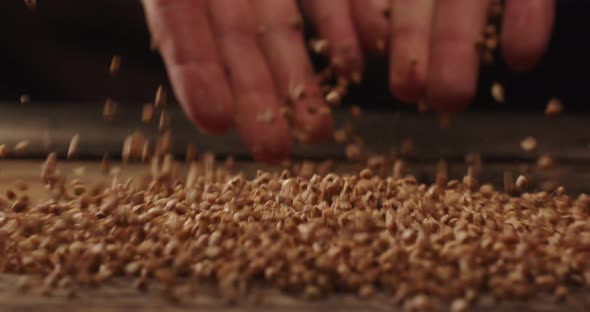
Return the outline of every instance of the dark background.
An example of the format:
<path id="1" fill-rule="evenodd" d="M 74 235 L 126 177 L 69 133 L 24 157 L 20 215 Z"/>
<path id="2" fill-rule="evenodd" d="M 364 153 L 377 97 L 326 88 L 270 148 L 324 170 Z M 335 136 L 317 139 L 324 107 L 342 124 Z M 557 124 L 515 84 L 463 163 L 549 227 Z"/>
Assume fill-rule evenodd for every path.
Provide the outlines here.
<path id="1" fill-rule="evenodd" d="M 149 37 L 140 3 L 136 0 L 39 0 L 37 9 L 30 12 L 22 0 L 2 0 L 0 4 L 0 101 L 17 101 L 21 94 L 29 94 L 33 101 L 78 103 L 104 100 L 108 95 L 122 103 L 138 103 L 152 100 L 156 86 L 167 81 L 159 54 L 149 51 Z M 590 67 L 590 47 L 588 36 L 590 17 L 590 2 L 583 0 L 558 0 L 556 27 L 552 42 L 544 61 L 535 71 L 525 74 L 512 74 L 501 61 L 492 67 L 483 68 L 478 96 L 471 110 L 500 110 L 507 111 L 542 110 L 548 98 L 554 96 L 562 99 L 568 112 L 587 111 L 590 98 L 590 87 L 587 77 Z M 414 108 L 395 103 L 388 93 L 385 61 L 373 59 L 363 86 L 356 89 L 350 94 L 350 101 L 375 109 L 393 110 Z M 489 95 L 489 85 L 496 80 L 505 85 L 507 104 L 495 104 Z M 120 54 L 123 59 L 121 71 L 114 79 L 107 74 L 112 54 Z"/>

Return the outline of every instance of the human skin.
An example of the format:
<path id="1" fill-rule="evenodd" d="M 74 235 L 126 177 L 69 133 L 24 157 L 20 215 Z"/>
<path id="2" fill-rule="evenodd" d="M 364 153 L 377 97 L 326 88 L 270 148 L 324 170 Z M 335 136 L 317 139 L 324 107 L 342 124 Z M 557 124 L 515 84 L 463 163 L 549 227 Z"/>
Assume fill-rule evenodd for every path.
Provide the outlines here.
<path id="1" fill-rule="evenodd" d="M 176 96 L 190 119 L 203 131 L 217 135 L 235 126 L 257 160 L 276 161 L 286 158 L 293 149 L 292 137 L 287 120 L 281 117 L 280 108 L 295 86 L 302 86 L 305 95 L 291 100 L 294 128 L 304 131 L 310 143 L 320 142 L 331 136 L 332 120 L 329 114 L 317 114 L 318 109 L 325 104 L 308 55 L 301 30 L 294 26 L 303 13 L 309 18 L 319 35 L 329 41 L 329 56 L 338 74 L 354 80 L 360 80 L 365 57 L 377 53 L 387 53 L 390 60 L 390 87 L 392 94 L 403 101 L 412 102 L 427 98 L 431 107 L 438 112 L 455 112 L 464 110 L 475 95 L 479 66 L 479 55 L 475 45 L 486 23 L 489 0 L 300 0 L 300 7 L 295 0 L 142 0 L 150 29 L 164 60 Z M 507 63 L 516 71 L 530 70 L 540 61 L 548 45 L 553 27 L 555 0 L 507 0 L 502 24 L 501 51 Z M 267 123 L 259 120 L 263 113 L 273 117 Z M 377 42 L 383 42 L 385 49 L 379 49 Z"/>

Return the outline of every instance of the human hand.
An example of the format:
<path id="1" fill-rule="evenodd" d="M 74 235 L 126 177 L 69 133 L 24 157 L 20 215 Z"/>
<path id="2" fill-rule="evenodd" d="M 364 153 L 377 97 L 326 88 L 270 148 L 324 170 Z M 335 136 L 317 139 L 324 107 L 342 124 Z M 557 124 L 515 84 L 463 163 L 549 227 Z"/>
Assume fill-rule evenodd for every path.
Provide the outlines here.
<path id="1" fill-rule="evenodd" d="M 181 105 L 189 117 L 204 131 L 216 134 L 235 126 L 256 159 L 267 161 L 283 159 L 291 153 L 292 147 L 291 136 L 287 119 L 283 115 L 281 107 L 287 98 L 291 101 L 293 125 L 305 132 L 311 142 L 323 140 L 331 135 L 332 122 L 331 115 L 326 108 L 308 56 L 301 30 L 301 18 L 294 0 L 142 0 L 151 32 L 163 57 L 175 93 Z"/>
<path id="2" fill-rule="evenodd" d="M 303 6 L 318 29 L 320 35 L 328 40 L 332 48 L 332 60 L 338 60 L 334 53 L 346 45 L 351 52 L 349 56 L 358 67 L 355 71 L 362 72 L 362 50 L 369 53 L 387 53 L 390 60 L 390 87 L 393 95 L 406 102 L 415 102 L 425 97 L 434 110 L 444 112 L 460 111 L 465 109 L 475 95 L 479 68 L 479 52 L 476 47 L 487 21 L 489 0 L 334 0 L 330 1 L 302 0 Z M 512 69 L 519 71 L 530 70 L 538 63 L 549 43 L 553 26 L 555 0 L 507 0 L 505 4 L 500 42 L 503 56 Z"/>

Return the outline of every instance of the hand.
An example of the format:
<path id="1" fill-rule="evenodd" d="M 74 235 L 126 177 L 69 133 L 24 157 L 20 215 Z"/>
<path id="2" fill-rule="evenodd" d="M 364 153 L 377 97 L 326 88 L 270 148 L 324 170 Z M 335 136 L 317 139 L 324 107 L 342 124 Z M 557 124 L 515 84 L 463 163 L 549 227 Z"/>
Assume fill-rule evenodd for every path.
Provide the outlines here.
<path id="1" fill-rule="evenodd" d="M 435 111 L 450 112 L 464 110 L 475 95 L 479 68 L 479 51 L 475 48 L 486 24 L 490 0 L 333 0 L 327 1 L 303 0 L 304 8 L 315 23 L 320 35 L 331 43 L 333 60 L 338 57 L 333 54 L 346 45 L 353 61 L 359 66 L 356 71 L 362 71 L 361 49 L 369 53 L 388 53 L 390 60 L 390 87 L 393 95 L 404 101 L 413 102 L 425 98 Z M 502 53 L 506 61 L 514 70 L 521 71 L 532 69 L 539 61 L 548 45 L 553 27 L 555 0 L 506 0 L 500 42 Z"/>
<path id="2" fill-rule="evenodd" d="M 311 141 L 323 140 L 331 135 L 332 121 L 328 110 L 320 108 L 325 105 L 308 56 L 301 30 L 301 18 L 294 0 L 142 0 L 150 29 L 162 55 L 177 98 L 187 114 L 202 130 L 212 133 L 220 133 L 235 125 L 256 159 L 266 161 L 283 159 L 291 153 L 292 145 L 288 122 L 281 112 L 281 107 L 287 98 L 291 101 L 293 122 L 295 127 L 304 131 Z"/>

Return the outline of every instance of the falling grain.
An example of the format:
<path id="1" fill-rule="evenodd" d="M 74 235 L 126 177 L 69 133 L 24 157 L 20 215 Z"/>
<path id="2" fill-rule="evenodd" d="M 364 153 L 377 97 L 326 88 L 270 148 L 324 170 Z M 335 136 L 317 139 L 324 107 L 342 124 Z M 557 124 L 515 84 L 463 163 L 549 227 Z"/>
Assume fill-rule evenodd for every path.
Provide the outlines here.
<path id="1" fill-rule="evenodd" d="M 311 40 L 310 41 L 310 47 L 313 52 L 317 54 L 323 55 L 327 54 L 327 53 L 329 49 L 329 43 L 327 39 L 313 39 Z"/>
<path id="2" fill-rule="evenodd" d="M 117 113 L 117 108 L 118 104 L 110 98 L 106 98 L 103 108 L 103 118 L 108 121 L 112 121 L 113 120 Z"/>
<path id="3" fill-rule="evenodd" d="M 491 87 L 491 94 L 495 101 L 503 104 L 505 101 L 505 96 L 504 87 L 498 82 L 493 82 L 492 86 Z"/>
<path id="4" fill-rule="evenodd" d="M 266 108 L 266 109 L 258 113 L 257 118 L 256 116 L 256 121 L 260 123 L 272 123 L 274 120 L 275 116 L 272 108 Z"/>
<path id="5" fill-rule="evenodd" d="M 120 68 L 121 62 L 121 56 L 119 55 L 113 55 L 111 61 L 109 69 L 109 74 L 114 77 L 115 76 L 118 74 Z"/>
<path id="6" fill-rule="evenodd" d="M 545 116 L 550 117 L 555 117 L 559 115 L 563 112 L 563 105 L 561 101 L 559 99 L 555 98 L 551 98 L 548 103 L 545 109 Z"/>
<path id="7" fill-rule="evenodd" d="M 155 99 L 154 103 L 156 108 L 161 108 L 167 105 L 167 95 L 166 91 L 162 85 L 159 85 L 156 92 Z"/>
<path id="8" fill-rule="evenodd" d="M 154 107 L 152 103 L 147 103 L 143 105 L 141 119 L 142 122 L 148 124 L 153 120 L 154 111 Z"/>
<path id="9" fill-rule="evenodd" d="M 28 140 L 22 140 L 15 144 L 14 149 L 15 154 L 18 156 L 22 156 L 27 153 L 30 145 L 30 141 Z"/>
<path id="10" fill-rule="evenodd" d="M 8 148 L 6 144 L 0 144 L 0 159 L 5 158 L 7 157 L 8 153 Z"/>
<path id="11" fill-rule="evenodd" d="M 535 150 L 537 145 L 536 139 L 534 137 L 530 136 L 525 138 L 520 142 L 520 148 L 526 152 L 531 152 Z"/>
<path id="12" fill-rule="evenodd" d="M 31 100 L 29 95 L 24 94 L 22 95 L 21 95 L 19 99 L 20 103 L 21 104 L 23 105 L 30 104 Z"/>
<path id="13" fill-rule="evenodd" d="M 73 135 L 70 141 L 69 147 L 67 153 L 67 159 L 70 159 L 78 154 L 79 146 L 79 141 L 80 137 L 79 134 L 74 134 L 76 135 Z"/>

